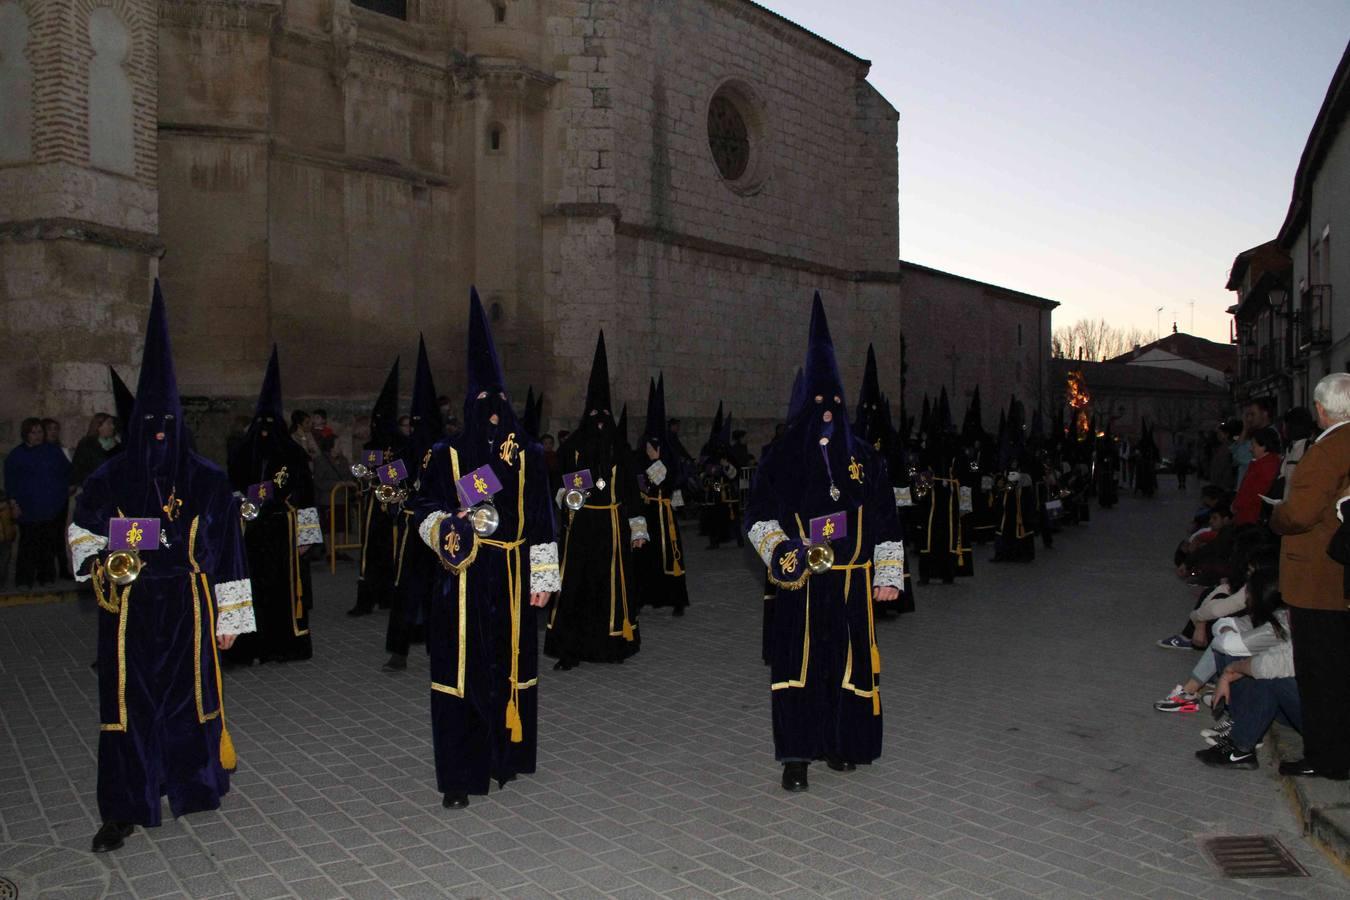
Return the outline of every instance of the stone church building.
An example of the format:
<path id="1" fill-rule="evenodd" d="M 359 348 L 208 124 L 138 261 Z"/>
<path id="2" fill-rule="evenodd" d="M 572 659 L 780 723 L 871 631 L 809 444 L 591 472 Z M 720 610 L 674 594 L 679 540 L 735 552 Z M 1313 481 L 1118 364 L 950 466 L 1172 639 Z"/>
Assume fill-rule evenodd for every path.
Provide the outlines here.
<path id="1" fill-rule="evenodd" d="M 706 420 L 721 398 L 752 429 L 782 416 L 793 371 L 802 358 L 811 291 L 825 297 L 850 392 L 857 388 L 867 341 L 894 342 L 900 333 L 897 112 L 867 81 L 869 62 L 747 0 L 0 0 L 0 381 L 0 443 L 11 444 L 22 415 L 54 415 L 73 444 L 91 411 L 111 409 L 108 363 L 133 382 L 151 281 L 158 274 L 168 301 L 180 381 L 202 448 L 218 458 L 231 420 L 250 410 L 272 342 L 280 345 L 287 406 L 327 406 L 342 427 L 368 408 L 393 358 L 402 355 L 406 398 L 418 334 L 425 334 L 439 389 L 459 402 L 468 289 L 475 283 L 489 308 L 516 400 L 529 384 L 547 393 L 546 424 L 566 429 L 578 418 L 596 332 L 605 328 L 616 404 L 628 400 L 639 415 L 649 375 L 665 371 L 672 414 Z"/>

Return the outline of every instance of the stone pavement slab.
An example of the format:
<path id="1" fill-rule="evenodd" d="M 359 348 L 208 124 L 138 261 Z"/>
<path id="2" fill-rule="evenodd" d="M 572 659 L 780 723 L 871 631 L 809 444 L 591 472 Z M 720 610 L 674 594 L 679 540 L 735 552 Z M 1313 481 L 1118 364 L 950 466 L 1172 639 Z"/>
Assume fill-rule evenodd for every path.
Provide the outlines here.
<path id="1" fill-rule="evenodd" d="M 1196 499 L 1165 493 L 1153 502 L 1130 500 L 1063 534 L 1029 566 L 994 566 L 978 547 L 975 579 L 920 588 L 917 614 L 879 623 L 886 729 L 883 759 L 846 776 L 813 765 L 809 794 L 782 793 L 772 755 L 767 675 L 759 660 L 761 571 L 751 557 L 731 548 L 709 553 L 688 538 L 691 608 L 681 620 L 651 610 L 642 617 L 643 650 L 625 664 L 542 672 L 539 771 L 458 811 L 441 810 L 432 772 L 425 658 L 416 647 L 405 674 L 381 674 L 384 617 L 345 618 L 354 596 L 353 569 L 315 570 L 314 660 L 256 667 L 228 673 L 227 710 L 241 763 L 222 808 L 138 833 L 117 854 L 95 857 L 85 852 L 97 823 L 93 776 L 97 740 L 93 604 L 70 603 L 0 609 L 0 876 L 54 878 L 70 896 L 155 897 L 1165 897 L 1345 897 L 1350 882 L 1302 837 L 1273 771 L 1215 772 L 1194 761 L 1202 717 L 1158 715 L 1150 704 L 1184 676 L 1195 656 L 1152 646 L 1181 623 L 1192 602 L 1168 563 Z M 1198 850 L 1198 837 L 1230 833 L 1275 833 L 1312 873 L 1312 878 L 1236 882 L 1220 878 Z"/>

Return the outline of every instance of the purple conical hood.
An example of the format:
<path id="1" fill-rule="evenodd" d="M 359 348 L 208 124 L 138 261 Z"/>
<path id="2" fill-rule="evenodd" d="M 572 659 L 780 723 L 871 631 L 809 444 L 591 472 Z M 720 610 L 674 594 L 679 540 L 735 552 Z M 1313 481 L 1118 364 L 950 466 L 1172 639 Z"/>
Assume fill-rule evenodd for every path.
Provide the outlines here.
<path id="1" fill-rule="evenodd" d="M 126 427 L 126 442 L 128 459 L 135 460 L 143 466 L 134 472 L 133 477 L 145 476 L 173 480 L 187 459 L 189 451 L 167 322 L 166 306 L 158 278 L 155 282 L 134 408 Z"/>
<path id="2" fill-rule="evenodd" d="M 475 287 L 471 287 L 467 353 L 468 371 L 467 403 L 482 392 L 504 392 L 506 388 L 504 373 L 491 331 L 489 321 Z"/>

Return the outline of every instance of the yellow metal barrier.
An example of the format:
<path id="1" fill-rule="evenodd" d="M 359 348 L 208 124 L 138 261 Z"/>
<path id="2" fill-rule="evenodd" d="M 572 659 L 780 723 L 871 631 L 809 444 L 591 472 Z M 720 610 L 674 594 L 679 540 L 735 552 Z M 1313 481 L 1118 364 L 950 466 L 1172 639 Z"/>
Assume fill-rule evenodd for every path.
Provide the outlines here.
<path id="1" fill-rule="evenodd" d="M 330 493 L 328 538 L 329 550 L 330 573 L 335 572 L 338 552 L 347 550 L 360 549 L 362 545 L 361 520 L 359 515 L 353 516 L 351 506 L 351 496 L 354 492 L 358 501 L 357 509 L 359 514 L 359 488 L 354 482 L 343 482 L 334 486 Z M 338 522 L 339 506 L 341 507 L 342 520 L 341 540 L 339 540 Z M 355 541 L 352 540 L 352 525 L 354 519 L 356 523 Z"/>

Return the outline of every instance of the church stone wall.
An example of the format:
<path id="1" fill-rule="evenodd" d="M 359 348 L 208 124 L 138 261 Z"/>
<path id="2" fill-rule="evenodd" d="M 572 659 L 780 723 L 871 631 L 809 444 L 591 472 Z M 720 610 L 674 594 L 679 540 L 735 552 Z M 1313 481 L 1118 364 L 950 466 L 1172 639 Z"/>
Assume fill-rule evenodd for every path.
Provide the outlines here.
<path id="1" fill-rule="evenodd" d="M 1010 397 L 1015 396 L 1032 412 L 1063 386 L 1049 384 L 1051 313 L 1054 302 L 919 266 L 902 262 L 902 317 L 908 367 L 906 398 L 909 413 L 917 418 L 925 392 L 935 402 L 941 390 L 946 387 L 957 426 L 974 389 L 980 387 L 986 430 L 995 430 L 999 408 L 1007 408 Z M 892 393 L 892 400 L 898 405 L 898 394 Z"/>
<path id="2" fill-rule="evenodd" d="M 59 419 L 71 444 L 84 433 L 90 413 L 113 408 L 107 365 L 112 364 L 133 378 L 158 254 L 157 157 L 155 151 L 157 33 L 154 0 L 0 0 L 0 78 L 6 88 L 0 127 L 5 129 L 0 170 L 0 379 L 8 388 L 0 397 L 0 454 L 18 441 L 18 421 L 31 414 Z"/>

